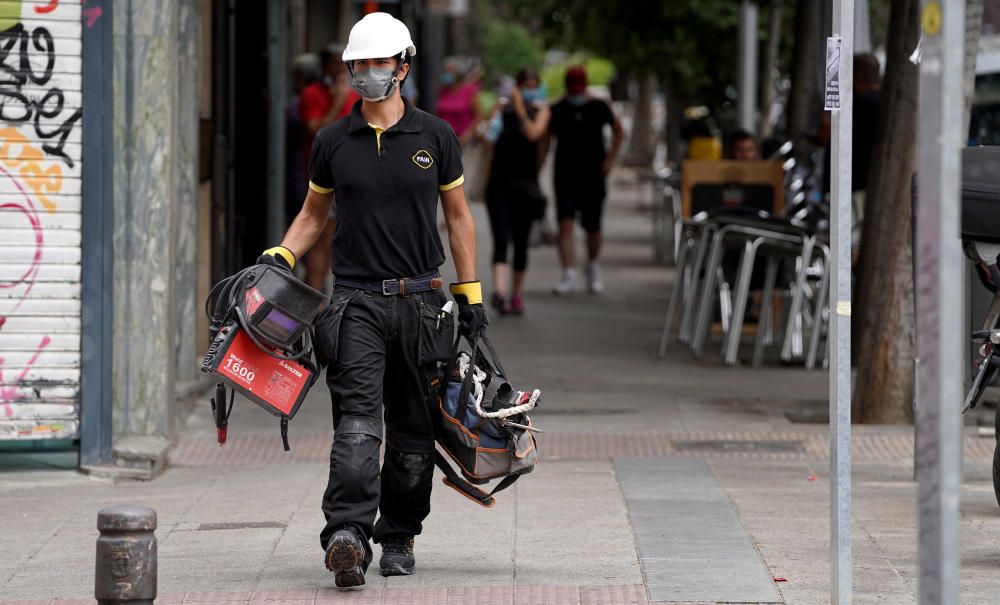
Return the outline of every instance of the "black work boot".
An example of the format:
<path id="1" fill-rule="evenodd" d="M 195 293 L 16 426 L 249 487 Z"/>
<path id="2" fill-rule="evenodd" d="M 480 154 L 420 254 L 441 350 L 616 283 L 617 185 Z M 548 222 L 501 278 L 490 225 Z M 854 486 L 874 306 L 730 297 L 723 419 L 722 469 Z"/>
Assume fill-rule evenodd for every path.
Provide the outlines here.
<path id="1" fill-rule="evenodd" d="M 334 573 L 336 586 L 341 587 L 351 587 L 365 585 L 365 572 L 369 562 L 364 543 L 354 530 L 347 528 L 336 531 L 328 543 L 325 555 L 325 564 L 328 570 Z"/>
<path id="2" fill-rule="evenodd" d="M 415 561 L 413 546 L 415 541 L 412 536 L 398 535 L 385 537 L 381 542 L 382 554 L 380 561 L 380 572 L 382 576 L 389 576 L 410 575 L 414 573 Z"/>

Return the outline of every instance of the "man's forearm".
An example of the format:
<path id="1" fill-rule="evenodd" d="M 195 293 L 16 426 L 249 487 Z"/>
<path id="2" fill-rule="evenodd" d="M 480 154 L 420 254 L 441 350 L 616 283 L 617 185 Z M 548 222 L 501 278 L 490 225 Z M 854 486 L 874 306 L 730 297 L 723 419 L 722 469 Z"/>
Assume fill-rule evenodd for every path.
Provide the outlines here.
<path id="1" fill-rule="evenodd" d="M 322 231 L 326 226 L 332 202 L 332 195 L 325 196 L 310 190 L 307 196 L 302 208 L 287 231 L 281 243 L 282 246 L 290 250 L 298 260 L 311 249 Z"/>
<path id="2" fill-rule="evenodd" d="M 441 193 L 441 200 L 449 235 L 449 243 L 456 271 L 458 282 L 476 281 L 476 238 L 474 221 L 465 196 L 463 184 Z"/>
<path id="3" fill-rule="evenodd" d="M 471 214 L 467 214 L 452 221 L 448 221 L 449 235 L 449 242 L 458 281 L 462 282 L 473 281 L 477 280 L 475 263 L 476 255 L 476 237 L 474 224 Z"/>

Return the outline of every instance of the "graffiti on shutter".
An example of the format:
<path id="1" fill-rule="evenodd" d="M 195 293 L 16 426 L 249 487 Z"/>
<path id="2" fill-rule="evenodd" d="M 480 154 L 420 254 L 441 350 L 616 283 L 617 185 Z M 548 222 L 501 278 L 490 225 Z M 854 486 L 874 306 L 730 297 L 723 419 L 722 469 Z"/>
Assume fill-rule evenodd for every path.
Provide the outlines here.
<path id="1" fill-rule="evenodd" d="M 81 29 L 101 17 L 99 7 L 86 8 L 86 0 L 0 0 L 0 441 L 78 437 L 79 411 L 81 300 L 81 134 L 82 126 Z"/>

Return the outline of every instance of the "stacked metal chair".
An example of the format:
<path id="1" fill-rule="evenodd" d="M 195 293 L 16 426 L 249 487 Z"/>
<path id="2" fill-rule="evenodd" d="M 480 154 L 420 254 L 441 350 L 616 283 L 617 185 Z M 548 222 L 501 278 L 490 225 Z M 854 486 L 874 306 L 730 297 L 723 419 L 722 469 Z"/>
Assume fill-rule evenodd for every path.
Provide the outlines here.
<path id="1" fill-rule="evenodd" d="M 805 355 L 807 367 L 815 367 L 826 318 L 825 294 L 828 284 L 825 271 L 830 251 L 821 234 L 785 219 L 772 217 L 765 212 L 720 209 L 710 213 L 701 213 L 683 223 L 677 263 L 677 279 L 670 298 L 660 343 L 659 356 L 664 356 L 677 324 L 676 339 L 688 345 L 696 358 L 702 355 L 708 338 L 713 311 L 719 308 L 723 334 L 723 354 L 726 365 L 736 365 L 754 267 L 758 258 L 766 260 L 760 314 L 752 361 L 754 368 L 762 365 L 766 346 L 774 342 L 773 303 L 781 263 L 794 263 L 794 277 L 788 285 L 789 302 L 782 346 L 782 359 Z M 740 250 L 740 260 L 735 281 L 730 288 L 721 269 L 725 249 Z M 808 345 L 804 344 L 806 325 L 808 329 Z"/>

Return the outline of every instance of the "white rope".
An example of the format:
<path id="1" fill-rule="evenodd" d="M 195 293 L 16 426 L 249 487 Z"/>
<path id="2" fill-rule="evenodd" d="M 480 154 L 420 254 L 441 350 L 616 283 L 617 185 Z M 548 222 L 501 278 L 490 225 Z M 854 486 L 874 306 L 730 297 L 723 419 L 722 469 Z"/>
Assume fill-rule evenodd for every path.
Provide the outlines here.
<path id="1" fill-rule="evenodd" d="M 474 407 L 479 417 L 495 419 L 508 417 L 526 412 L 536 407 L 541 394 L 539 389 L 533 390 L 527 402 L 518 406 L 503 409 L 493 412 L 487 412 L 482 407 L 482 402 L 484 395 L 484 383 L 486 379 L 486 374 L 480 367 L 473 367 L 473 385 Z M 464 353 L 459 356 L 458 361 L 459 365 L 460 377 L 464 380 L 470 366 L 470 357 Z M 516 399 L 520 399 L 522 392 L 519 391 Z M 459 402 L 460 406 L 464 402 Z"/>

